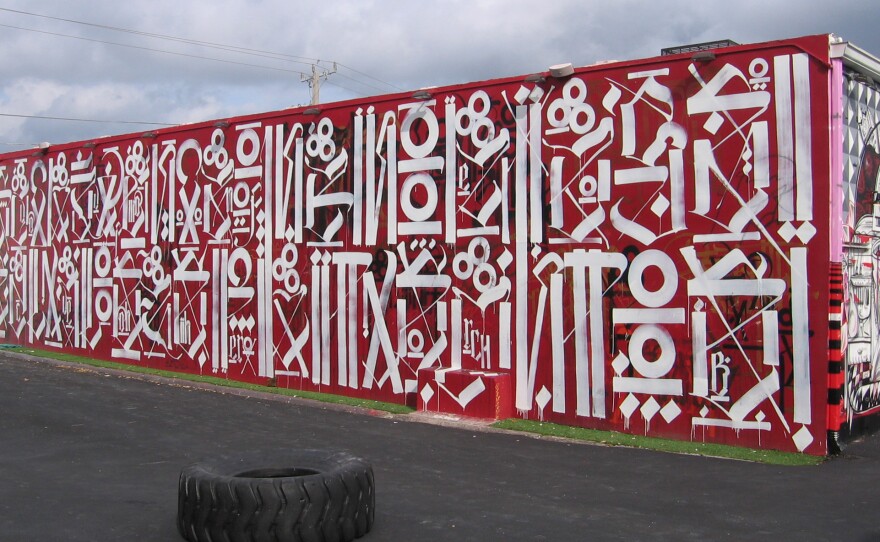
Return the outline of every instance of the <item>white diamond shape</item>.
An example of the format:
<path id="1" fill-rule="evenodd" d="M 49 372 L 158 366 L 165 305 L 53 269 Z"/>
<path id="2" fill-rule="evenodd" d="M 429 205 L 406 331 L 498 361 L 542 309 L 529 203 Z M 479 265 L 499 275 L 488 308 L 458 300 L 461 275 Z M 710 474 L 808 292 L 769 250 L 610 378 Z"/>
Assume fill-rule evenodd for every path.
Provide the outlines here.
<path id="1" fill-rule="evenodd" d="M 661 415 L 667 423 L 671 423 L 674 419 L 678 417 L 681 412 L 681 410 L 676 403 L 672 399 L 667 404 L 660 412 Z"/>
<path id="2" fill-rule="evenodd" d="M 284 237 L 288 242 L 289 242 L 293 241 L 295 234 L 295 230 L 290 226 L 289 225 L 285 232 Z"/>
<path id="3" fill-rule="evenodd" d="M 651 396 L 642 406 L 639 410 L 646 421 L 650 421 L 657 413 L 660 409 L 660 407 L 656 400 Z"/>
<path id="4" fill-rule="evenodd" d="M 712 134 L 716 134 L 718 130 L 722 125 L 724 120 L 723 117 L 716 112 L 713 112 L 704 124 L 704 128 Z"/>
<path id="5" fill-rule="evenodd" d="M 329 265 L 332 260 L 332 256 L 330 252 L 331 251 L 326 251 L 323 256 L 322 259 L 322 263 L 325 265 Z"/>
<path id="6" fill-rule="evenodd" d="M 800 240 L 805 244 L 814 236 L 817 230 L 811 223 L 805 221 L 797 231 L 797 235 Z"/>
<path id="7" fill-rule="evenodd" d="M 497 263 L 502 271 L 505 271 L 508 266 L 513 262 L 513 257 L 509 251 L 506 248 L 503 253 L 497 258 Z"/>
<path id="8" fill-rule="evenodd" d="M 536 402 L 539 407 L 539 409 L 543 411 L 546 406 L 552 397 L 552 395 L 544 385 L 536 396 Z"/>
<path id="9" fill-rule="evenodd" d="M 320 250 L 316 250 L 311 254 L 310 259 L 314 265 L 317 265 L 320 260 L 322 255 Z"/>
<path id="10" fill-rule="evenodd" d="M 755 417 L 756 421 L 761 422 L 765 419 L 766 416 L 765 415 L 762 411 L 759 411 L 756 415 Z"/>
<path id="11" fill-rule="evenodd" d="M 785 222 L 778 230 L 779 235 L 787 242 L 791 240 L 797 232 L 794 226 L 789 222 Z"/>
<path id="12" fill-rule="evenodd" d="M 534 103 L 538 103 L 544 95 L 544 90 L 540 87 L 536 86 L 529 95 L 529 99 Z"/>
<path id="13" fill-rule="evenodd" d="M 670 205 L 668 200 L 664 196 L 660 195 L 651 206 L 651 210 L 656 216 L 660 217 L 669 209 Z"/>
<path id="14" fill-rule="evenodd" d="M 430 385 L 426 384 L 420 393 L 423 402 L 426 406 L 430 400 L 434 395 L 434 391 Z"/>
<path id="15" fill-rule="evenodd" d="M 638 407 L 640 403 L 636 397 L 632 394 L 629 394 L 620 405 L 620 409 L 623 414 L 627 419 L 631 417 L 633 413 Z"/>
<path id="16" fill-rule="evenodd" d="M 248 316 L 248 317 L 242 320 L 241 319 L 241 324 L 246 331 L 251 331 L 255 326 L 256 325 L 256 321 L 253 316 Z"/>
<path id="17" fill-rule="evenodd" d="M 630 360 L 621 352 L 615 359 L 612 363 L 612 367 L 617 375 L 621 375 L 630 365 Z"/>
<path id="18" fill-rule="evenodd" d="M 700 412 L 701 417 L 705 418 L 709 412 L 709 410 L 707 406 L 703 406 Z"/>
<path id="19" fill-rule="evenodd" d="M 813 441 L 813 437 L 805 425 L 798 432 L 794 434 L 793 438 L 793 442 L 794 442 L 799 451 L 803 452 Z"/>

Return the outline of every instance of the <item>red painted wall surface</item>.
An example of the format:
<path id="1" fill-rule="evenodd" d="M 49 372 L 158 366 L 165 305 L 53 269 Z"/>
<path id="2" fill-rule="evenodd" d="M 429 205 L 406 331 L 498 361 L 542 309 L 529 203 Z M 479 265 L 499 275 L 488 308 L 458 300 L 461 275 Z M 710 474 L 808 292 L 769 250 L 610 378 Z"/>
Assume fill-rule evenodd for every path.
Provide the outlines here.
<path id="1" fill-rule="evenodd" d="M 402 403 L 478 416 L 514 416 L 660 436 L 825 454 L 828 380 L 829 244 L 828 40 L 819 36 L 722 50 L 710 62 L 693 62 L 687 55 L 585 68 L 568 78 L 526 83 L 522 77 L 432 90 L 428 100 L 401 94 L 323 106 L 316 115 L 298 109 L 68 145 L 0 157 L 0 318 L 4 340 L 146 366 Z"/>

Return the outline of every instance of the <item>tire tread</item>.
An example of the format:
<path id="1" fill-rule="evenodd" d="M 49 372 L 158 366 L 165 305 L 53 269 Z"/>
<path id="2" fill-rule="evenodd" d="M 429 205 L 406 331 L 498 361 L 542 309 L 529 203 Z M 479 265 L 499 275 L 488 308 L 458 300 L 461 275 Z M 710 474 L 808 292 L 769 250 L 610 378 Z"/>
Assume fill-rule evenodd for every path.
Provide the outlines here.
<path id="1" fill-rule="evenodd" d="M 243 467 L 259 461 L 258 457 L 241 459 L 224 466 L 193 465 L 182 470 L 178 482 L 178 530 L 183 537 L 192 542 L 347 542 L 363 536 L 371 529 L 374 518 L 375 495 L 372 467 L 364 461 L 341 453 L 329 454 L 316 451 L 304 451 L 295 457 L 304 469 L 314 471 L 318 474 L 265 478 L 236 475 L 251 470 Z"/>

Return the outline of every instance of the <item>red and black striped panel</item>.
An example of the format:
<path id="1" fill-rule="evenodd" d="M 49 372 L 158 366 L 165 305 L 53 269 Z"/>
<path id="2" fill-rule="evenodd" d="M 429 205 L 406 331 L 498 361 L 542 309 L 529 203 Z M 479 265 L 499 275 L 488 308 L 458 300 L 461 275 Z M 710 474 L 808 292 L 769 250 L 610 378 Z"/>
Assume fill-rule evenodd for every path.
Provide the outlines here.
<path id="1" fill-rule="evenodd" d="M 827 427 L 829 431 L 839 431 L 845 420 L 844 387 L 844 347 L 843 322 L 845 311 L 843 310 L 844 288 L 843 265 L 838 262 L 831 262 L 829 275 L 830 283 L 829 332 L 828 402 L 827 419 Z"/>

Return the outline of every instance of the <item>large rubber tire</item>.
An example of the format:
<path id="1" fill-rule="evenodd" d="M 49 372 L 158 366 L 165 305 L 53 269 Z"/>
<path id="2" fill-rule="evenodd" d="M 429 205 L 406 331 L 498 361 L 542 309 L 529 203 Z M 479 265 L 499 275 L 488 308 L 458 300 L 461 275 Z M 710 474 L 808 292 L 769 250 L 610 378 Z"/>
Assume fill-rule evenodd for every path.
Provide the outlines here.
<path id="1" fill-rule="evenodd" d="M 370 531 L 374 520 L 375 493 L 372 467 L 365 461 L 345 453 L 310 450 L 284 452 L 280 454 L 260 454 L 236 459 L 194 464 L 183 469 L 180 475 L 178 497 L 178 528 L 183 537 L 192 542 L 263 542 L 330 542 L 355 540 Z"/>

